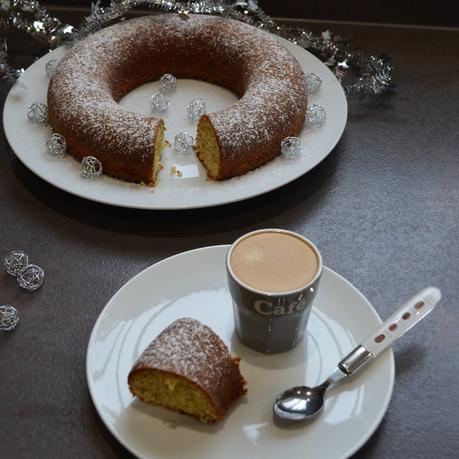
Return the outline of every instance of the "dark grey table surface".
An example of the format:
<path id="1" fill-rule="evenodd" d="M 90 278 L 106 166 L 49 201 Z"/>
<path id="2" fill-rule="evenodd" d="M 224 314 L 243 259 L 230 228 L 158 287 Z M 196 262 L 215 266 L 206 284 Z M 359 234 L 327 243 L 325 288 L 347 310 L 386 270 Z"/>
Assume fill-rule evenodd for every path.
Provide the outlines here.
<path id="1" fill-rule="evenodd" d="M 0 333 L 0 458 L 100 458 L 131 457 L 100 422 L 89 396 L 85 375 L 86 347 L 93 324 L 107 301 L 127 280 L 151 264 L 182 251 L 210 245 L 228 243 L 249 230 L 274 226 L 297 231 L 318 243 L 327 265 L 341 274 L 363 292 L 383 317 L 418 289 L 431 284 L 441 288 L 445 299 L 435 313 L 395 345 L 396 379 L 392 401 L 379 428 L 355 457 L 360 458 L 450 458 L 459 456 L 459 369 L 458 246 L 459 186 L 459 30 L 332 24 L 310 24 L 316 30 L 332 29 L 368 50 L 389 54 L 395 67 L 396 91 L 381 97 L 350 100 L 348 125 L 338 146 L 317 168 L 295 182 L 269 194 L 237 204 L 197 211 L 165 212 L 130 211 L 91 203 L 60 191 L 34 176 L 18 161 L 2 135 L 0 161 L 0 255 L 22 248 L 48 273 L 44 288 L 31 295 L 20 290 L 11 277 L 0 273 L 0 304 L 14 304 L 21 314 L 21 322 L 13 333 Z M 1 96 L 3 101 L 9 88 L 2 83 Z"/>

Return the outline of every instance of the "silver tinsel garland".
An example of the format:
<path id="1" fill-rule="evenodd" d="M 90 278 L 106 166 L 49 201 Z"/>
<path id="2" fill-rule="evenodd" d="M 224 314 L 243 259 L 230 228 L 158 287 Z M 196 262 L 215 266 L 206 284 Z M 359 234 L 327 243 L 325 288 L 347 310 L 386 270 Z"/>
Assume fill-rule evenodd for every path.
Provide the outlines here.
<path id="1" fill-rule="evenodd" d="M 12 67 L 7 62 L 8 55 L 6 33 L 10 29 L 17 29 L 44 43 L 51 49 L 66 43 L 71 44 L 123 18 L 131 10 L 138 7 L 144 7 L 157 11 L 178 13 L 186 17 L 189 13 L 218 15 L 247 23 L 280 36 L 302 47 L 318 57 L 330 68 L 341 82 L 347 95 L 355 93 L 374 95 L 381 94 L 392 87 L 392 68 L 385 56 L 374 56 L 352 48 L 349 42 L 327 31 L 315 34 L 304 28 L 278 24 L 263 11 L 255 0 L 237 1 L 220 0 L 198 1 L 162 0 L 112 0 L 107 7 L 102 7 L 99 0 L 92 4 L 92 11 L 82 22 L 78 28 L 62 23 L 59 19 L 51 16 L 37 0 L 0 0 L 0 29 L 4 37 L 0 44 L 0 76 L 10 82 L 16 82 L 24 70 Z"/>

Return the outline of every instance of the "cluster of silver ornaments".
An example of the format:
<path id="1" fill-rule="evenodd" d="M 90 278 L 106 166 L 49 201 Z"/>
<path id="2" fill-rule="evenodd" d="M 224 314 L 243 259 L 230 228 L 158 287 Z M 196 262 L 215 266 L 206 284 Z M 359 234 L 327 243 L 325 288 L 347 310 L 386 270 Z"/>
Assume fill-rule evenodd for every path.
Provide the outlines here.
<path id="1" fill-rule="evenodd" d="M 166 110 L 170 105 L 170 99 L 166 95 L 166 93 L 172 93 L 176 88 L 177 84 L 175 75 L 170 74 L 163 74 L 160 79 L 160 87 L 159 91 L 151 95 L 150 101 L 151 107 L 153 112 L 162 112 Z"/>
<path id="2" fill-rule="evenodd" d="M 48 119 L 48 108 L 45 104 L 39 103 L 32 103 L 28 108 L 27 113 L 27 117 L 30 121 L 43 124 L 43 123 L 47 123 Z"/>
<path id="3" fill-rule="evenodd" d="M 100 176 L 103 172 L 102 163 L 98 159 L 93 156 L 85 156 L 82 160 L 80 166 L 81 175 L 85 178 L 94 178 Z"/>
<path id="4" fill-rule="evenodd" d="M 152 95 L 150 99 L 151 108 L 153 112 L 163 112 L 172 104 L 166 94 L 175 90 L 177 86 L 177 81 L 175 76 L 171 74 L 163 74 L 160 79 L 160 90 Z M 205 103 L 202 99 L 196 98 L 189 103 L 187 107 L 187 112 L 188 118 L 192 121 L 197 121 L 201 116 L 207 112 L 207 107 Z M 189 138 L 184 137 L 188 134 L 183 134 L 183 137 L 178 139 L 178 146 L 177 150 L 182 151 L 190 150 L 191 146 L 184 150 L 180 148 L 185 148 L 182 141 L 189 142 Z"/>
<path id="5" fill-rule="evenodd" d="M 7 273 L 15 277 L 16 277 L 19 286 L 28 291 L 34 291 L 41 287 L 44 281 L 45 275 L 42 268 L 33 264 L 29 264 L 29 258 L 27 254 L 21 251 L 13 251 L 4 257 L 4 268 Z"/>
<path id="6" fill-rule="evenodd" d="M 65 137 L 58 133 L 51 133 L 47 139 L 46 144 L 46 150 L 49 155 L 56 157 L 64 157 L 67 151 L 67 142 Z M 80 166 L 81 175 L 86 178 L 92 178 L 100 176 L 103 173 L 102 164 L 98 159 L 93 156 L 87 156 L 82 159 Z M 46 104 L 34 103 L 28 107 L 27 116 L 31 121 L 39 123 L 46 123 L 48 120 L 48 110 Z"/>
<path id="7" fill-rule="evenodd" d="M 64 136 L 58 133 L 53 133 L 48 137 L 46 146 L 48 154 L 55 157 L 61 157 L 65 155 L 67 150 L 67 142 Z"/>
<path id="8" fill-rule="evenodd" d="M 7 305 L 0 305 L 0 331 L 11 331 L 15 328 L 19 321 L 19 315 L 17 310 L 13 306 Z"/>
<path id="9" fill-rule="evenodd" d="M 301 155 L 302 149 L 301 140 L 297 137 L 286 137 L 281 143 L 281 151 L 283 159 L 292 160 L 297 159 Z"/>
<path id="10" fill-rule="evenodd" d="M 174 147 L 176 151 L 183 152 L 187 152 L 187 151 L 191 150 L 192 146 L 193 146 L 194 138 L 189 134 L 182 132 L 181 132 L 177 134 L 176 135 L 174 139 Z"/>
<path id="11" fill-rule="evenodd" d="M 24 251 L 12 251 L 4 257 L 4 268 L 7 274 L 15 277 L 20 287 L 29 292 L 33 292 L 41 287 L 45 278 L 45 274 L 42 268 L 37 265 L 29 264 L 29 257 Z M 19 321 L 19 315 L 17 310 L 13 306 L 7 305 L 0 305 L 0 331 L 10 331 L 15 328 Z"/>
<path id="12" fill-rule="evenodd" d="M 308 128 L 314 128 L 321 127 L 324 123 L 326 119 L 326 113 L 325 109 L 321 106 L 317 104 L 313 104 L 308 107 L 305 119 L 305 126 Z"/>
<path id="13" fill-rule="evenodd" d="M 187 109 L 187 113 L 190 120 L 194 121 L 198 121 L 200 117 L 206 113 L 207 111 L 207 107 L 205 103 L 202 99 L 198 98 L 194 99 L 188 104 Z"/>

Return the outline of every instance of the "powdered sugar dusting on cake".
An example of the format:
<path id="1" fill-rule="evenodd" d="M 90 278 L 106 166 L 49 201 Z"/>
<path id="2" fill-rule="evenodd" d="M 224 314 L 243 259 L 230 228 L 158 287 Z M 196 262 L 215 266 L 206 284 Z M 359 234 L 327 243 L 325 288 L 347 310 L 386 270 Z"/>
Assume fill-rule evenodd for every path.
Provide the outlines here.
<path id="1" fill-rule="evenodd" d="M 248 150 L 260 150 L 271 143 L 275 132 L 288 132 L 291 126 L 291 121 L 299 117 L 304 118 L 307 105 L 307 97 L 302 70 L 297 62 L 284 47 L 279 44 L 275 39 L 262 31 L 243 28 L 238 32 L 241 42 L 235 45 L 234 35 L 225 36 L 222 41 L 230 47 L 236 46 L 250 64 L 246 71 L 248 77 L 243 97 L 235 104 L 219 112 L 211 114 L 209 117 L 219 138 L 222 157 L 231 161 L 237 161 L 244 158 Z"/>
<path id="2" fill-rule="evenodd" d="M 117 103 L 114 96 L 112 77 L 113 73 L 113 53 L 119 51 L 120 43 L 110 42 L 115 33 L 107 29 L 103 35 L 96 34 L 70 51 L 58 67 L 50 82 L 48 94 L 48 102 L 56 120 L 53 127 L 57 131 L 77 137 L 86 151 L 103 160 L 104 152 L 116 152 L 113 159 L 120 160 L 134 156 L 137 161 L 151 165 L 155 132 L 159 121 L 151 117 L 145 117 L 126 110 Z M 119 53 L 118 65 L 123 65 L 123 60 L 127 58 L 126 53 Z"/>
<path id="3" fill-rule="evenodd" d="M 238 70 L 239 81 L 226 82 L 243 97 L 236 104 L 209 116 L 222 145 L 222 159 L 230 161 L 239 161 L 248 151 L 263 147 L 272 140 L 273 132 L 288 132 L 292 120 L 304 116 L 307 105 L 302 69 L 290 53 L 267 33 L 242 23 L 205 15 L 194 15 L 189 19 L 183 19 L 173 13 L 130 20 L 104 29 L 76 45 L 61 62 L 50 82 L 48 100 L 53 128 L 67 137 L 78 138 L 85 154 L 92 154 L 102 160 L 109 158 L 129 164 L 136 162 L 151 165 L 154 137 L 159 120 L 130 112 L 120 107 L 116 100 L 137 85 L 167 72 L 186 75 L 188 69 L 182 63 L 195 53 L 204 53 L 209 66 L 221 64 Z M 109 172 L 104 163 L 104 171 Z"/>
<path id="4" fill-rule="evenodd" d="M 144 351 L 135 365 L 133 369 L 151 368 L 179 375 L 184 377 L 207 389 L 213 389 L 212 386 L 226 374 L 230 365 L 234 365 L 228 353 L 227 347 L 211 329 L 200 322 L 189 318 L 184 318 L 176 321 L 162 332 Z"/>

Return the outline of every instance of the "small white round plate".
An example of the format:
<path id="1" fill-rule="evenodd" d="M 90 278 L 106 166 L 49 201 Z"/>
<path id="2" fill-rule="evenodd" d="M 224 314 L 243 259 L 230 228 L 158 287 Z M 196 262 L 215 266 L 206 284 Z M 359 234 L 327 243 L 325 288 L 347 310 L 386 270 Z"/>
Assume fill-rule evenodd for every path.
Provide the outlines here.
<path id="1" fill-rule="evenodd" d="M 24 87 L 17 85 L 11 89 L 5 103 L 3 117 L 5 135 L 12 149 L 20 160 L 33 172 L 47 182 L 72 194 L 94 201 L 129 208 L 158 209 L 187 209 L 214 206 L 239 201 L 265 193 L 289 183 L 312 169 L 328 155 L 341 137 L 347 118 L 347 104 L 342 87 L 327 67 L 313 55 L 283 39 L 278 38 L 298 60 L 306 73 L 313 72 L 321 76 L 323 83 L 317 94 L 311 95 L 309 104 L 316 103 L 326 108 L 327 120 L 322 128 L 304 129 L 300 136 L 304 150 L 302 156 L 298 160 L 286 161 L 279 158 L 243 176 L 220 182 L 207 179 L 205 170 L 193 152 L 179 154 L 170 146 L 165 148 L 162 157 L 164 168 L 160 173 L 158 186 L 152 188 L 122 181 L 106 176 L 91 180 L 85 179 L 80 175 L 78 162 L 70 156 L 63 159 L 53 158 L 46 154 L 45 146 L 50 127 L 30 122 L 26 116 L 28 106 L 34 102 L 46 103 L 48 80 L 45 70 L 46 63 L 52 59 L 61 59 L 66 51 L 63 46 L 42 57 L 26 70 L 20 80 Z M 170 96 L 171 104 L 167 111 L 158 115 L 164 119 L 166 124 L 166 138 L 172 145 L 176 133 L 182 131 L 195 135 L 196 123 L 189 121 L 186 115 L 186 107 L 193 98 L 200 97 L 206 102 L 209 112 L 214 112 L 232 104 L 238 98 L 231 92 L 215 85 L 193 80 L 179 80 L 177 90 Z M 146 115 L 151 113 L 150 96 L 160 88 L 158 82 L 152 82 L 135 89 L 119 102 L 128 109 Z M 181 177 L 173 173 L 173 167 L 180 171 Z"/>
<path id="2" fill-rule="evenodd" d="M 91 334 L 87 354 L 87 380 L 94 404 L 105 425 L 125 447 L 140 458 L 163 459 L 183 457 L 189 459 L 215 458 L 222 459 L 246 458 L 257 459 L 284 457 L 291 459 L 334 459 L 348 457 L 364 444 L 383 418 L 391 397 L 394 380 L 394 355 L 390 349 L 356 378 L 345 382 L 329 392 L 323 412 L 313 423 L 287 428 L 279 427 L 273 420 L 272 403 L 278 393 L 292 385 L 315 385 L 327 377 L 339 361 L 381 323 L 378 314 L 358 290 L 336 273 L 325 268 L 308 326 L 306 339 L 292 351 L 276 355 L 263 355 L 241 345 L 233 333 L 232 302 L 226 284 L 225 257 L 229 246 L 213 246 L 186 252 L 167 259 L 141 272 L 121 288 L 111 299 L 101 313 Z M 167 326 L 180 317 L 194 317 L 212 328 L 227 344 L 232 354 L 241 355 L 241 372 L 248 382 L 248 393 L 230 411 L 224 421 L 215 425 L 201 424 L 193 418 L 140 402 L 129 393 L 126 378 L 132 366 L 147 345 Z"/>

